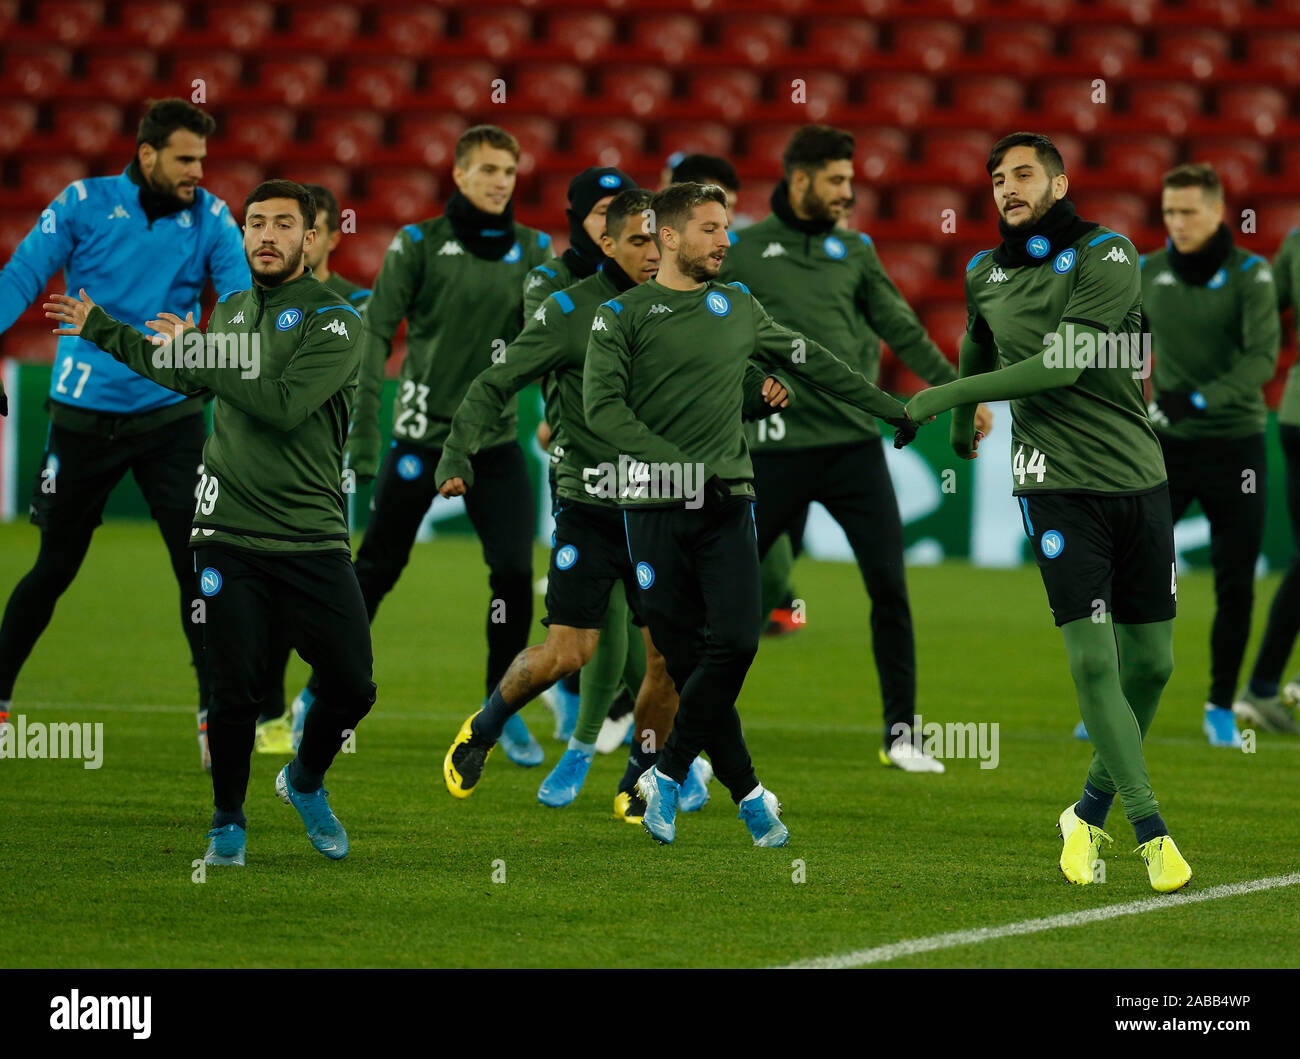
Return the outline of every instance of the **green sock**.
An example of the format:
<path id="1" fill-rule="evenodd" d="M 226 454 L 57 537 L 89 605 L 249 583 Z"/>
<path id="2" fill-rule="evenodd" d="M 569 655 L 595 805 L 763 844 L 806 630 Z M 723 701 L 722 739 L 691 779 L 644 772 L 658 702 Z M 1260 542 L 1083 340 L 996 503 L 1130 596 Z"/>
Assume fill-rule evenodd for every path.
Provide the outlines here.
<path id="1" fill-rule="evenodd" d="M 582 668 L 580 678 L 580 707 L 573 737 L 583 743 L 594 743 L 620 682 L 627 652 L 627 604 L 621 588 L 616 586 L 610 597 L 610 602 L 592 660 Z"/>
<path id="2" fill-rule="evenodd" d="M 1157 813 L 1158 806 L 1151 788 L 1142 750 L 1142 729 L 1120 681 L 1120 656 L 1116 630 L 1109 620 L 1095 623 L 1089 616 L 1061 626 L 1081 714 L 1094 747 L 1094 761 L 1088 777 L 1095 787 L 1105 792 L 1116 791 L 1131 822 Z M 1125 634 L 1126 654 L 1136 667 L 1136 658 L 1149 655 L 1153 670 L 1158 658 L 1152 647 L 1159 642 L 1159 636 L 1139 635 L 1137 641 Z M 1142 704 L 1149 706 L 1148 725 L 1159 695 L 1150 696 L 1150 674 L 1142 683 L 1146 691 Z"/>

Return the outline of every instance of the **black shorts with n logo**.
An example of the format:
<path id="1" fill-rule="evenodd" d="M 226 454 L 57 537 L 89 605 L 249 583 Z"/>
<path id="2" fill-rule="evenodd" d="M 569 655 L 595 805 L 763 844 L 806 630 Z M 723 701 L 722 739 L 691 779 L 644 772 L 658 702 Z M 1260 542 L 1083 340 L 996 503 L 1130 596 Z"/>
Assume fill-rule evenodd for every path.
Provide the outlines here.
<path id="1" fill-rule="evenodd" d="M 1176 608 L 1176 575 L 1170 495 L 1167 483 L 1141 494 L 1105 495 L 1073 493 L 1030 494 L 1018 496 L 1025 531 L 1032 544 L 1057 627 L 1085 617 L 1100 621 L 1103 615 L 1120 624 L 1140 624 L 1174 619 Z"/>

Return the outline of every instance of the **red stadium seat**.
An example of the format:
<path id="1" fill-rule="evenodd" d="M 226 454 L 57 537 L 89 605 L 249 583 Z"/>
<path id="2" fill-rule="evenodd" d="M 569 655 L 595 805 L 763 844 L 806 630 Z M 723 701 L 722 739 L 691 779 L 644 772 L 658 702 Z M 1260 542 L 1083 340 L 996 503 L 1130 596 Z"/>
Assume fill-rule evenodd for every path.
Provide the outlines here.
<path id="1" fill-rule="evenodd" d="M 817 18 L 808 25 L 805 37 L 805 47 L 815 55 L 823 55 L 833 58 L 837 65 L 846 70 L 858 70 L 876 50 L 879 36 L 877 26 L 862 18 Z"/>
<path id="2" fill-rule="evenodd" d="M 1035 17 L 1049 23 L 1060 23 L 1065 21 L 1075 14 L 1074 0 L 1020 0 L 1020 6 L 1032 13 L 1031 17 Z"/>
<path id="3" fill-rule="evenodd" d="M 670 64 L 682 63 L 698 46 L 700 34 L 700 23 L 695 17 L 682 14 L 638 16 L 633 23 L 631 37 L 634 46 L 654 53 Z"/>
<path id="4" fill-rule="evenodd" d="M 367 224 L 356 233 L 344 235 L 338 250 L 331 258 L 330 264 L 332 269 L 365 286 L 372 285 L 381 268 L 383 260 L 397 230 L 393 225 L 380 222 L 375 225 Z M 358 211 L 365 217 L 364 203 Z"/>
<path id="5" fill-rule="evenodd" d="M 771 189 L 765 187 L 746 187 L 739 190 L 737 198 L 736 213 L 742 216 L 748 217 L 751 221 L 756 221 L 766 216 L 770 211 L 770 203 Z"/>
<path id="6" fill-rule="evenodd" d="M 924 243 L 892 243 L 875 245 L 877 252 L 886 272 L 905 299 L 911 304 L 915 304 L 937 279 L 940 254 L 937 246 Z"/>
<path id="7" fill-rule="evenodd" d="M 545 113 L 555 115 L 566 115 L 584 94 L 586 75 L 580 66 L 571 64 L 549 63 L 524 64 L 518 68 L 509 89 L 511 102 L 540 110 Z"/>
<path id="8" fill-rule="evenodd" d="M 1101 25 L 1091 25 L 1071 30 L 1067 38 L 1067 52 L 1071 57 L 1095 64 L 1099 74 L 1105 77 L 1114 77 L 1120 75 L 1141 57 L 1141 37 L 1138 31 L 1119 26 Z"/>
<path id="9" fill-rule="evenodd" d="M 220 2 L 208 4 L 205 12 L 204 37 L 214 45 L 231 47 L 242 52 L 258 48 L 271 32 L 274 18 L 274 10 L 271 4 L 257 0 L 234 0 L 234 2 Z"/>
<path id="10" fill-rule="evenodd" d="M 571 137 L 572 149 L 580 164 L 606 166 L 624 166 L 642 152 L 644 140 L 644 127 L 633 120 L 619 118 L 607 119 L 582 119 L 573 124 Z"/>
<path id="11" fill-rule="evenodd" d="M 170 83 L 174 91 L 188 98 L 197 86 L 194 81 L 202 81 L 205 97 L 209 100 L 215 102 L 229 98 L 241 81 L 243 63 L 239 53 L 232 51 L 220 51 L 204 48 L 200 49 L 179 49 L 169 52 L 171 59 L 171 70 Z"/>
<path id="12" fill-rule="evenodd" d="M 974 130 L 936 130 L 922 134 L 921 157 L 927 179 L 953 182 L 960 185 L 984 184 L 987 178 L 985 167 L 990 150 L 995 140 L 991 133 Z"/>
<path id="13" fill-rule="evenodd" d="M 666 156 L 672 152 L 699 153 L 728 157 L 732 150 L 732 135 L 729 127 L 719 122 L 704 120 L 675 120 L 659 127 L 658 138 L 660 153 Z"/>
<path id="14" fill-rule="evenodd" d="M 940 186 L 911 185 L 898 187 L 891 193 L 893 219 L 897 222 L 910 224 L 930 230 L 938 238 L 945 219 L 945 211 L 952 210 L 954 219 L 960 228 L 967 211 L 966 193 L 952 187 Z"/>
<path id="15" fill-rule="evenodd" d="M 295 162 L 284 166 L 273 166 L 267 173 L 267 178 L 286 178 L 302 184 L 317 184 L 325 187 L 332 191 L 342 204 L 349 199 L 351 190 L 351 177 L 347 167 L 327 162 Z"/>
<path id="16" fill-rule="evenodd" d="M 385 49 L 403 55 L 421 57 L 428 55 L 445 35 L 446 15 L 442 10 L 432 7 L 381 9 L 377 23 L 378 36 Z"/>
<path id="17" fill-rule="evenodd" d="M 11 45 L 6 47 L 3 57 L 3 72 L 0 76 L 0 84 L 5 90 L 5 94 L 43 99 L 56 94 L 67 77 L 71 66 L 71 54 L 61 47 L 43 45 Z"/>
<path id="18" fill-rule="evenodd" d="M 83 157 L 101 154 L 111 147 L 122 132 L 123 117 L 121 109 L 113 103 L 74 102 L 57 105 L 54 113 L 53 132 L 60 142 L 65 144 Z"/>
<path id="19" fill-rule="evenodd" d="M 295 7 L 291 15 L 290 28 L 297 45 L 313 52 L 333 53 L 348 49 L 357 34 L 361 13 L 354 5 L 313 3 L 309 6 Z"/>
<path id="20" fill-rule="evenodd" d="M 986 129 L 1020 127 L 1019 116 L 1024 106 L 1025 90 L 1022 81 L 1008 76 L 980 76 L 954 79 L 951 96 L 953 111 L 969 118 L 973 125 Z"/>
<path id="21" fill-rule="evenodd" d="M 491 59 L 500 60 L 510 57 L 531 37 L 532 17 L 526 10 L 518 8 L 493 9 L 483 10 L 468 10 L 461 17 L 460 38 L 472 43 Z"/>
<path id="22" fill-rule="evenodd" d="M 65 157 L 61 158 L 29 158 L 19 161 L 20 184 L 35 197 L 43 201 L 50 201 L 74 181 L 82 179 L 89 175 L 88 166 L 79 159 Z"/>
<path id="23" fill-rule="evenodd" d="M 18 0 L 0 0 L 0 32 L 8 29 L 17 19 L 19 11 Z"/>
<path id="24" fill-rule="evenodd" d="M 447 109 L 458 112 L 462 112 L 485 108 L 489 103 L 492 91 L 492 82 L 499 76 L 496 65 L 480 60 L 449 60 L 435 63 L 429 70 L 428 87 L 428 103 L 432 109 Z M 516 83 L 511 94 L 516 97 L 521 90 Z"/>
<path id="25" fill-rule="evenodd" d="M 225 201 L 233 216 L 242 217 L 242 204 L 247 196 L 264 178 L 263 168 L 256 163 L 241 159 L 215 159 L 210 158 L 204 161 L 204 174 L 202 185 L 208 192 Z"/>
<path id="26" fill-rule="evenodd" d="M 441 170 L 452 165 L 455 144 L 461 134 L 468 126 L 465 119 L 454 113 L 409 114 L 402 117 L 397 127 L 397 140 L 402 149 L 431 169 Z"/>
<path id="27" fill-rule="evenodd" d="M 1101 224 L 1123 234 L 1140 231 L 1146 228 L 1149 216 L 1155 205 L 1155 200 L 1128 193 L 1083 192 L 1071 196 L 1081 217 Z"/>
<path id="28" fill-rule="evenodd" d="M 1279 90 L 1265 85 L 1227 85 L 1218 90 L 1217 111 L 1219 118 L 1243 125 L 1258 135 L 1267 137 L 1275 134 L 1280 123 L 1285 120 L 1288 106 L 1287 97 Z"/>
<path id="29" fill-rule="evenodd" d="M 332 111 L 321 112 L 315 117 L 311 139 L 316 146 L 327 151 L 330 157 L 346 166 L 358 166 L 364 163 L 378 145 L 383 133 L 383 120 L 380 115 L 370 111 L 360 110 Z"/>
<path id="30" fill-rule="evenodd" d="M 130 49 L 121 51 L 91 52 L 86 59 L 86 83 L 95 90 L 97 95 L 124 102 L 136 102 L 148 94 L 148 87 L 157 74 L 158 59 L 155 52 L 143 49 Z"/>
<path id="31" fill-rule="evenodd" d="M 1089 80 L 1076 78 L 1044 82 L 1040 87 L 1038 102 L 1041 114 L 1052 119 L 1067 122 L 1080 132 L 1089 133 L 1096 129 L 1101 116 L 1111 110 L 1111 103 L 1102 104 L 1093 102 L 1093 89 Z"/>
<path id="32" fill-rule="evenodd" d="M 1160 32 L 1156 38 L 1157 58 L 1202 81 L 1215 76 L 1229 62 L 1230 42 L 1227 34 L 1211 29 L 1171 29 Z"/>
<path id="33" fill-rule="evenodd" d="M 387 57 L 382 59 L 351 61 L 348 65 L 345 82 L 348 90 L 379 110 L 390 110 L 410 93 L 416 77 L 416 60 L 408 58 Z"/>
<path id="34" fill-rule="evenodd" d="M 244 156 L 262 163 L 267 163 L 277 159 L 294 137 L 296 119 L 294 111 L 287 107 L 260 105 L 237 108 L 226 112 L 222 125 L 224 152 L 236 156 Z"/>
<path id="35" fill-rule="evenodd" d="M 1153 136 L 1106 138 L 1102 141 L 1102 167 L 1109 176 L 1123 178 L 1136 190 L 1159 190 L 1162 175 L 1175 164 L 1178 154 L 1177 144 L 1169 139 Z"/>
<path id="36" fill-rule="evenodd" d="M 918 74 L 887 74 L 869 76 L 864 83 L 866 101 L 871 108 L 882 110 L 899 124 L 910 126 L 918 123 L 933 109 L 936 89 L 933 78 Z"/>
<path id="37" fill-rule="evenodd" d="M 1225 26 L 1237 26 L 1242 24 L 1246 14 L 1252 6 L 1250 0 L 1183 0 L 1183 7 L 1201 16 L 1206 16 Z"/>
<path id="38" fill-rule="evenodd" d="M 437 195 L 437 182 L 433 175 L 426 170 L 412 167 L 387 167 L 376 169 L 367 179 L 367 199 L 370 204 L 381 203 L 388 215 L 402 223 L 411 223 L 431 215 Z"/>
<path id="39" fill-rule="evenodd" d="M 1258 140 L 1242 137 L 1207 140 L 1198 140 L 1192 145 L 1191 160 L 1212 165 L 1229 195 L 1244 195 L 1264 168 L 1267 154 L 1265 145 Z M 1294 173 L 1296 169 L 1288 168 L 1284 161 L 1282 173 Z"/>
<path id="40" fill-rule="evenodd" d="M 808 121 L 816 123 L 824 121 L 830 113 L 844 103 L 848 95 L 848 84 L 844 75 L 831 71 L 814 69 L 800 70 L 790 68 L 778 75 L 773 82 L 778 101 L 787 101 L 802 105 Z"/>
<path id="41" fill-rule="evenodd" d="M 548 15 L 546 41 L 551 47 L 566 54 L 583 63 L 590 61 L 603 53 L 613 41 L 615 28 L 614 20 L 609 16 L 599 12 L 562 12 Z"/>
<path id="42" fill-rule="evenodd" d="M 711 68 L 692 74 L 689 80 L 686 95 L 692 106 L 700 112 L 734 122 L 742 119 L 759 99 L 761 83 L 758 74 L 749 70 L 734 68 Z"/>
<path id="43" fill-rule="evenodd" d="M 783 59 L 790 40 L 790 25 L 788 20 L 776 15 L 733 15 L 721 21 L 719 43 L 721 48 L 744 58 L 746 62 L 760 67 L 776 63 Z"/>
<path id="44" fill-rule="evenodd" d="M 538 115 L 512 116 L 506 124 L 506 128 L 516 139 L 520 146 L 519 175 L 526 175 L 534 171 L 539 163 L 549 158 L 554 152 L 559 136 L 555 120 Z"/>
<path id="45" fill-rule="evenodd" d="M 1055 32 L 1050 26 L 1043 24 L 994 24 L 985 24 L 981 29 L 979 53 L 984 59 L 995 62 L 1017 73 L 1033 73 L 1040 70 L 1052 60 Z"/>
<path id="46" fill-rule="evenodd" d="M 1275 252 L 1283 240 L 1291 230 L 1300 226 L 1300 204 L 1292 198 L 1267 200 L 1258 211 L 1258 227 L 1259 245 L 1268 249 L 1270 253 Z"/>
<path id="47" fill-rule="evenodd" d="M 103 22 L 104 16 L 104 4 L 95 0 L 44 0 L 36 6 L 36 24 L 42 32 L 42 37 L 66 46 L 75 46 L 85 44 L 90 41 Z"/>
<path id="48" fill-rule="evenodd" d="M 21 100 L 0 100 L 0 155 L 15 151 L 35 128 L 37 117 L 37 109 L 34 104 Z"/>
<path id="49" fill-rule="evenodd" d="M 1129 110 L 1131 114 L 1159 122 L 1171 135 L 1182 135 L 1202 111 L 1201 92 L 1192 84 L 1175 82 L 1141 82 L 1130 87 Z"/>
<path id="50" fill-rule="evenodd" d="M 1155 10 L 1160 0 L 1093 0 L 1097 7 L 1104 11 L 1108 9 L 1116 15 L 1127 19 L 1136 25 L 1143 26 L 1150 24 L 1153 20 Z"/>
<path id="51" fill-rule="evenodd" d="M 908 154 L 908 135 L 900 130 L 879 126 L 860 126 L 846 123 L 845 128 L 854 135 L 855 143 L 853 160 L 856 180 L 870 182 L 887 181 L 893 177 L 905 162 Z"/>
<path id="52" fill-rule="evenodd" d="M 896 23 L 893 30 L 893 53 L 902 57 L 913 59 L 926 70 L 937 71 L 949 65 L 962 52 L 964 43 L 964 31 L 961 25 L 955 22 L 921 20 Z"/>
<path id="53" fill-rule="evenodd" d="M 842 222 L 843 226 L 855 231 L 863 231 L 868 229 L 880 214 L 880 197 L 877 191 L 872 187 L 859 184 L 854 186 L 854 198 L 848 217 Z"/>
<path id="54" fill-rule="evenodd" d="M 1246 62 L 1251 69 L 1259 72 L 1261 78 L 1293 85 L 1300 83 L 1300 32 L 1255 31 L 1246 40 Z"/>
<path id="55" fill-rule="evenodd" d="M 184 28 L 186 15 L 184 5 L 173 0 L 130 0 L 122 6 L 119 18 L 121 28 L 130 40 L 152 48 L 159 48 L 171 42 Z"/>
<path id="56" fill-rule="evenodd" d="M 258 75 L 258 90 L 274 101 L 297 107 L 306 103 L 317 94 L 325 82 L 326 66 L 325 61 L 319 57 L 310 55 L 278 56 L 272 58 L 264 56 Z"/>
<path id="57" fill-rule="evenodd" d="M 603 72 L 601 80 L 601 98 L 617 103 L 633 115 L 644 116 L 653 113 L 658 106 L 672 95 L 672 75 L 667 71 L 656 66 L 627 66 L 610 67 Z M 698 99 L 692 94 L 692 103 Z"/>
<path id="58" fill-rule="evenodd" d="M 931 338 L 951 361 L 956 362 L 959 346 L 967 325 L 967 311 L 962 301 L 936 303 L 930 306 L 921 314 L 922 322 Z"/>
<path id="59" fill-rule="evenodd" d="M 751 127 L 748 131 L 746 139 L 747 146 L 745 158 L 751 165 L 760 166 L 775 173 L 781 172 L 781 160 L 791 136 L 803 126 L 799 124 L 791 123 L 780 124 L 766 123 L 760 126 Z"/>

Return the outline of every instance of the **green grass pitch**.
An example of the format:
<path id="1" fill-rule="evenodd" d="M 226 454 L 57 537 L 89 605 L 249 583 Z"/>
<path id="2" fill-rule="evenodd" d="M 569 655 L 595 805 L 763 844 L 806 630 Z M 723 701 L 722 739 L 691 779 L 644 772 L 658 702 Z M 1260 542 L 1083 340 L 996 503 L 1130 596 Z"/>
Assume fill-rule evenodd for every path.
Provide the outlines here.
<path id="1" fill-rule="evenodd" d="M 478 792 L 463 803 L 446 794 L 439 768 L 449 740 L 482 696 L 486 578 L 476 542 L 461 537 L 422 544 L 373 625 L 379 702 L 326 782 L 353 844 L 348 859 L 331 863 L 309 847 L 296 814 L 272 793 L 280 758 L 256 756 L 248 802 L 248 868 L 209 871 L 202 885 L 190 877 L 204 846 L 212 793 L 194 743 L 193 690 L 166 556 L 152 524 L 111 523 L 99 529 L 86 564 L 19 679 L 12 712 L 32 719 L 104 723 L 103 768 L 86 771 L 78 761 L 0 760 L 0 874 L 6 905 L 0 964 L 11 967 L 383 967 L 762 966 L 1153 897 L 1120 807 L 1112 811 L 1105 885 L 1074 889 L 1060 877 L 1055 817 L 1080 790 L 1090 750 L 1069 737 L 1077 715 L 1064 655 L 1035 570 L 993 571 L 952 564 L 909 571 L 919 662 L 919 709 L 927 721 L 999 722 L 999 767 L 953 760 L 944 776 L 907 775 L 878 765 L 879 692 L 867 640 L 867 601 L 854 566 L 801 561 L 795 573 L 810 625 L 795 636 L 763 643 L 740 703 L 758 775 L 783 801 L 792 839 L 785 850 L 756 850 L 720 786 L 703 812 L 680 817 L 677 844 L 662 848 L 610 811 L 623 756 L 598 757 L 579 801 L 563 811 L 540 806 L 535 789 L 560 753 L 546 708 L 531 704 L 523 714 L 548 751 L 545 765 L 526 771 L 494 753 Z M 1149 740 L 1148 763 L 1164 815 L 1194 871 L 1193 890 L 1296 871 L 1300 740 L 1260 734 L 1255 754 L 1209 749 L 1200 732 L 1213 590 L 1206 573 L 1181 578 L 1175 672 Z M 1278 944 L 1279 931 L 1294 930 L 1295 889 L 1278 889 L 895 960 L 889 967 L 1298 967 L 1296 946 Z M 5 597 L 35 556 L 36 530 L 17 522 L 0 527 L 0 590 Z M 1250 660 L 1277 580 L 1259 586 Z M 289 690 L 305 671 L 295 657 Z"/>

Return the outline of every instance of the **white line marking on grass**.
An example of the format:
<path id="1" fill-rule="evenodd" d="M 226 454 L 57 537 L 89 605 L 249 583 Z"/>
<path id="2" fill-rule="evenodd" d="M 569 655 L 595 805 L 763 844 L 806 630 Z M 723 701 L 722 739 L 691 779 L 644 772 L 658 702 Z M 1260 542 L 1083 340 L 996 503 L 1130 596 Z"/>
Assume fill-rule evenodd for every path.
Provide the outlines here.
<path id="1" fill-rule="evenodd" d="M 913 939 L 843 954 L 797 961 L 779 969 L 840 969 L 881 963 L 922 953 L 1085 924 L 1189 904 L 1300 884 L 1300 872 L 1292 874 L 1212 887 L 1203 891 L 1185 892 L 992 927 L 979 928 Z"/>

